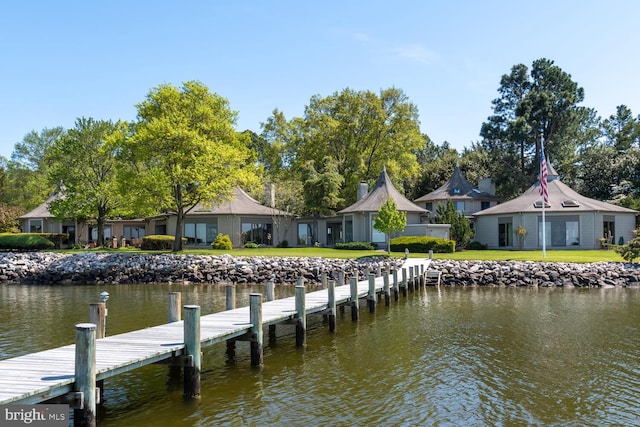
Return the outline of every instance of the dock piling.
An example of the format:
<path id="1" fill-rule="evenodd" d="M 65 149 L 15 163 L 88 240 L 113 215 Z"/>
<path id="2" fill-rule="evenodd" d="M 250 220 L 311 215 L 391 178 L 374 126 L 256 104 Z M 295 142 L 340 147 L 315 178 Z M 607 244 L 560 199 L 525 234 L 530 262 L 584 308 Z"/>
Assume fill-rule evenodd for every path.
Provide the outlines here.
<path id="1" fill-rule="evenodd" d="M 389 276 L 389 272 L 388 270 L 384 272 L 383 279 L 383 289 L 385 304 L 385 306 L 389 307 L 390 305 L 390 285 Z"/>
<path id="2" fill-rule="evenodd" d="M 375 277 L 373 274 L 369 274 L 368 278 L 369 280 L 369 287 L 367 299 L 370 313 L 375 313 L 376 307 L 376 300 L 375 281 Z"/>
<path id="3" fill-rule="evenodd" d="M 392 269 L 393 283 L 393 285 L 394 301 L 398 302 L 399 298 L 399 292 L 398 277 L 398 273 L 396 268 Z"/>
<path id="4" fill-rule="evenodd" d="M 200 306 L 194 305 L 186 305 L 184 308 L 184 347 L 185 355 L 191 358 L 192 363 L 184 368 L 184 389 L 183 398 L 188 400 L 193 399 L 199 399 L 201 386 L 200 382 L 201 362 L 200 320 Z"/>
<path id="5" fill-rule="evenodd" d="M 168 311 L 168 322 L 171 323 L 176 322 L 181 320 L 181 309 L 182 305 L 181 296 L 181 292 L 170 292 L 168 295 L 169 300 Z"/>
<path id="6" fill-rule="evenodd" d="M 232 310 L 236 308 L 236 290 L 235 285 L 225 285 L 225 310 Z M 233 357 L 235 353 L 235 339 L 229 339 L 226 342 L 227 351 L 226 349 L 227 356 Z"/>
<path id="7" fill-rule="evenodd" d="M 328 307 L 329 313 L 328 317 L 329 325 L 329 332 L 335 332 L 336 328 L 336 311 L 335 288 L 335 280 L 328 280 Z"/>
<path id="8" fill-rule="evenodd" d="M 305 292 L 303 278 L 299 277 L 297 280 L 297 284 L 295 288 L 295 298 L 296 320 L 296 346 L 302 347 L 306 345 L 306 325 Z"/>
<path id="9" fill-rule="evenodd" d="M 96 325 L 92 323 L 83 323 L 75 325 L 76 331 L 75 364 L 75 381 L 74 390 L 78 392 L 82 393 L 82 403 L 80 409 L 74 409 L 74 425 L 80 427 L 96 427 Z"/>
<path id="10" fill-rule="evenodd" d="M 357 284 L 357 277 L 352 277 L 350 280 L 350 293 L 351 313 L 352 321 L 358 321 L 359 315 L 359 304 Z"/>
<path id="11" fill-rule="evenodd" d="M 250 296 L 250 321 L 252 325 L 251 330 L 251 340 L 250 344 L 251 350 L 251 366 L 263 366 L 263 333 L 262 310 L 262 294 L 252 293 Z"/>

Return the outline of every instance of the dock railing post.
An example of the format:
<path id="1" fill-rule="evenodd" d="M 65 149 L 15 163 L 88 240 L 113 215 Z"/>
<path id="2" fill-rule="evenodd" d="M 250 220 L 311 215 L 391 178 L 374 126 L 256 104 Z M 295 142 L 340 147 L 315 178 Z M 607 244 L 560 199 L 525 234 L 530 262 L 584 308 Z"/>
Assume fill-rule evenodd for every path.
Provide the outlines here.
<path id="1" fill-rule="evenodd" d="M 274 281 L 275 275 L 271 275 L 271 280 L 267 281 L 265 285 L 266 289 L 266 301 L 273 301 L 275 298 L 274 293 L 275 295 L 275 286 Z M 276 331 L 276 324 L 270 324 L 268 328 L 269 330 L 269 338 L 274 340 Z"/>
<path id="2" fill-rule="evenodd" d="M 184 388 L 183 399 L 199 399 L 201 386 L 200 382 L 201 362 L 200 324 L 200 306 L 194 305 L 186 305 L 184 308 L 184 324 L 183 329 L 184 335 L 185 355 L 189 356 L 192 361 L 191 366 L 184 367 Z"/>
<path id="3" fill-rule="evenodd" d="M 236 290 L 235 285 L 225 285 L 225 310 L 232 310 L 236 308 Z M 227 356 L 233 357 L 235 353 L 235 339 L 226 340 L 226 344 L 227 350 L 226 349 Z"/>
<path id="4" fill-rule="evenodd" d="M 420 264 L 420 275 L 419 280 L 420 286 L 421 288 L 426 286 L 425 273 L 425 268 L 424 264 Z"/>
<path id="5" fill-rule="evenodd" d="M 295 297 L 296 319 L 296 345 L 301 347 L 306 345 L 306 311 L 305 290 L 303 278 L 299 277 L 297 280 L 297 284 L 295 288 Z"/>
<path id="6" fill-rule="evenodd" d="M 399 298 L 399 293 L 398 276 L 398 272 L 396 268 L 392 269 L 393 280 L 393 283 L 394 301 L 398 302 Z"/>
<path id="7" fill-rule="evenodd" d="M 333 333 L 336 329 L 336 311 L 335 288 L 335 280 L 328 280 L 328 306 L 329 314 L 328 318 L 329 324 L 329 331 Z"/>
<path id="8" fill-rule="evenodd" d="M 103 302 L 99 303 L 90 303 L 90 310 L 89 323 L 96 324 L 96 339 L 103 339 L 106 335 L 106 303 Z M 104 381 L 102 380 L 97 382 L 97 387 L 99 390 L 100 397 L 98 403 L 98 404 L 102 404 L 104 400 Z"/>
<path id="9" fill-rule="evenodd" d="M 383 279 L 383 290 L 384 294 L 385 306 L 390 306 L 390 285 L 389 276 L 389 272 L 388 270 L 384 272 Z"/>
<path id="10" fill-rule="evenodd" d="M 96 325 L 92 323 L 75 324 L 76 331 L 75 360 L 75 379 L 74 390 L 83 394 L 81 409 L 74 409 L 74 425 L 80 427 L 96 427 Z"/>
<path id="11" fill-rule="evenodd" d="M 400 284 L 400 289 L 402 293 L 402 294 L 405 298 L 407 295 L 407 269 L 406 267 L 402 267 L 402 280 Z"/>
<path id="12" fill-rule="evenodd" d="M 251 339 L 250 343 L 251 351 L 251 366 L 263 366 L 263 333 L 262 310 L 262 294 L 252 293 L 250 295 L 250 321 L 252 325 L 251 328 Z"/>
<path id="13" fill-rule="evenodd" d="M 350 280 L 350 284 L 351 306 L 351 313 L 352 321 L 358 321 L 359 315 L 359 303 L 358 294 L 357 281 L 357 277 L 352 277 Z"/>
<path id="14" fill-rule="evenodd" d="M 168 322 L 170 323 L 177 322 L 181 320 L 181 309 L 182 305 L 181 296 L 181 292 L 170 292 L 168 295 L 169 302 L 168 303 Z"/>
<path id="15" fill-rule="evenodd" d="M 370 313 L 375 313 L 376 307 L 376 300 L 375 281 L 375 277 L 373 274 L 369 274 L 368 278 L 369 282 L 368 297 L 367 297 L 369 308 Z"/>

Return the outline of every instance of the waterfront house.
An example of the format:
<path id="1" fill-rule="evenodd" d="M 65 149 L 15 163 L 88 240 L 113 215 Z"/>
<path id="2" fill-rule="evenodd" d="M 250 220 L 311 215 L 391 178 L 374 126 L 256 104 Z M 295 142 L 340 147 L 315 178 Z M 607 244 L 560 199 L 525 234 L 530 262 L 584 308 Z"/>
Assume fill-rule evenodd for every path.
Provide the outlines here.
<path id="1" fill-rule="evenodd" d="M 638 211 L 585 197 L 581 195 L 562 182 L 553 168 L 549 165 L 548 185 L 549 203 L 545 207 L 545 227 L 546 249 L 601 249 L 601 238 L 611 243 L 626 242 L 632 238 Z M 540 194 L 540 180 L 521 195 L 514 199 L 490 208 L 475 213 L 475 240 L 493 249 L 524 249 L 533 250 L 542 248 L 542 198 Z"/>

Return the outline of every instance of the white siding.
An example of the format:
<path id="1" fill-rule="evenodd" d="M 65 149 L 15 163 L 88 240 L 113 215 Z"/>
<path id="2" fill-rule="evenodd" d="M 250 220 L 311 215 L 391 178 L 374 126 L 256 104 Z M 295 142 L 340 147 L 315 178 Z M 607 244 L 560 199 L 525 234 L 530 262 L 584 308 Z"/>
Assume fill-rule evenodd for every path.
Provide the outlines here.
<path id="1" fill-rule="evenodd" d="M 498 216 L 479 216 L 477 218 L 475 228 L 476 232 L 474 240 L 483 244 L 487 244 L 489 248 L 498 248 Z"/>
<path id="2" fill-rule="evenodd" d="M 535 250 L 539 248 L 538 235 L 538 217 L 537 213 L 535 214 L 523 215 L 523 225 L 527 230 L 527 236 L 525 240 L 524 249 L 529 250 Z"/>
<path id="3" fill-rule="evenodd" d="M 599 248 L 598 236 L 601 236 L 602 224 L 602 215 L 589 212 L 580 214 L 580 243 L 579 247 L 582 249 L 594 249 Z M 596 224 L 599 224 L 600 233 L 596 233 Z"/>
<path id="4" fill-rule="evenodd" d="M 615 223 L 616 239 L 615 243 L 617 244 L 621 235 L 626 243 L 633 238 L 633 231 L 635 227 L 635 214 L 617 214 L 615 217 Z"/>

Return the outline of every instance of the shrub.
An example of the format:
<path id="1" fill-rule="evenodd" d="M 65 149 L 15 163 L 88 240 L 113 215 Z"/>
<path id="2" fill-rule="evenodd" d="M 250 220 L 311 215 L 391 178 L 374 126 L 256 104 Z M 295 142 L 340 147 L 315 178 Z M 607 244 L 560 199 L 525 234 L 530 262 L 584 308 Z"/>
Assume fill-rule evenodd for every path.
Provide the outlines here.
<path id="1" fill-rule="evenodd" d="M 477 241 L 472 241 L 469 245 L 469 249 L 474 250 L 479 250 L 486 249 L 486 247 L 481 243 Z"/>
<path id="2" fill-rule="evenodd" d="M 375 249 L 373 245 L 371 243 L 367 242 L 350 242 L 346 243 L 336 243 L 335 245 L 335 249 L 350 250 L 373 250 Z"/>
<path id="3" fill-rule="evenodd" d="M 62 248 L 63 243 L 69 239 L 69 235 L 66 233 L 31 233 L 34 234 L 38 234 L 45 238 L 49 240 L 53 243 L 55 248 L 58 249 Z"/>
<path id="4" fill-rule="evenodd" d="M 56 245 L 40 233 L 21 233 L 17 234 L 0 234 L 0 249 L 7 250 L 16 250 L 29 251 L 47 249 L 53 249 Z"/>
<path id="5" fill-rule="evenodd" d="M 430 249 L 435 253 L 451 253 L 455 252 L 456 241 L 425 236 L 405 236 L 392 239 L 391 238 L 390 245 L 391 251 L 396 252 L 403 252 L 407 248 L 409 252 L 424 253 L 428 253 Z"/>
<path id="6" fill-rule="evenodd" d="M 142 242 L 141 247 L 142 250 L 171 250 L 176 236 L 164 235 L 150 235 L 142 238 Z M 183 244 L 185 244 L 187 240 L 186 238 L 183 238 Z"/>
<path id="7" fill-rule="evenodd" d="M 277 246 L 277 247 L 282 248 L 288 248 L 289 246 L 288 240 L 284 239 L 286 240 L 282 240 Z"/>
<path id="8" fill-rule="evenodd" d="M 244 248 L 251 249 L 255 249 L 259 247 L 259 245 L 253 242 L 248 242 L 244 244 Z"/>
<path id="9" fill-rule="evenodd" d="M 225 250 L 229 250 L 233 249 L 233 246 L 230 238 L 229 235 L 227 235 L 219 233 L 216 238 L 214 242 L 212 242 L 211 247 L 212 245 L 212 249 Z"/>

